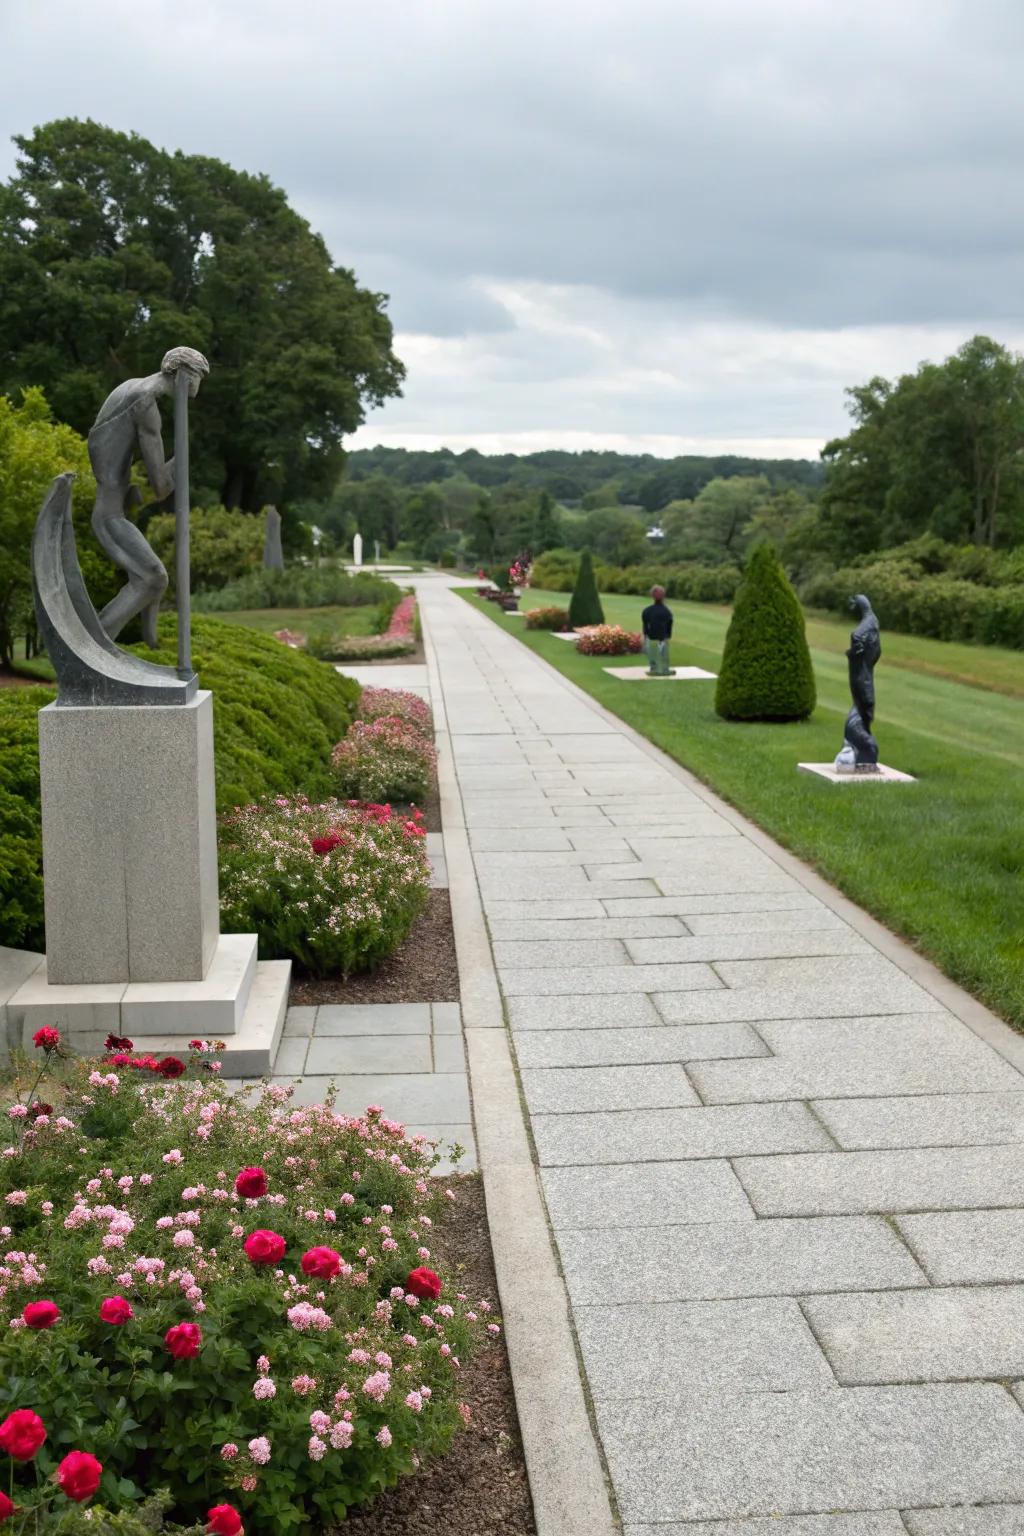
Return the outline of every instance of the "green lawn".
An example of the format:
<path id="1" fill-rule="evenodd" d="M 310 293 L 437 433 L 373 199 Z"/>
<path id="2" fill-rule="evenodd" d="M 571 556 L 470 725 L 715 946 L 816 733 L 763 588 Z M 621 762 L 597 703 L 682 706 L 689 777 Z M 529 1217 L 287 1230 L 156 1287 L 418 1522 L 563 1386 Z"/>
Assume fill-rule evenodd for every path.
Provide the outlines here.
<path id="1" fill-rule="evenodd" d="M 797 761 L 830 761 L 841 747 L 849 701 L 844 654 L 848 629 L 825 620 L 807 626 L 818 685 L 818 706 L 810 722 L 790 725 L 732 724 L 713 712 L 714 682 L 629 684 L 606 675 L 607 659 L 580 657 L 572 646 L 504 615 L 493 605 L 463 591 L 463 596 L 655 743 L 933 960 L 952 978 L 1024 1030 L 1024 815 L 1024 657 L 1014 653 L 883 634 L 883 658 L 876 673 L 878 712 L 875 728 L 884 761 L 921 779 L 915 786 L 836 786 L 796 773 Z M 677 624 L 671 661 L 717 670 L 730 613 L 726 609 L 671 601 Z M 601 596 L 608 621 L 639 629 L 640 598 Z M 568 603 L 565 595 L 531 591 L 523 607 Z M 1012 678 L 1005 658 L 1013 657 L 1017 676 Z"/>
<path id="2" fill-rule="evenodd" d="M 316 608 L 298 609 L 280 608 L 276 609 L 221 611 L 211 612 L 208 616 L 215 619 L 268 633 L 284 629 L 306 634 L 313 630 L 327 631 L 335 635 L 371 635 L 378 632 L 379 608 L 373 604 L 354 607 L 326 606 Z"/>

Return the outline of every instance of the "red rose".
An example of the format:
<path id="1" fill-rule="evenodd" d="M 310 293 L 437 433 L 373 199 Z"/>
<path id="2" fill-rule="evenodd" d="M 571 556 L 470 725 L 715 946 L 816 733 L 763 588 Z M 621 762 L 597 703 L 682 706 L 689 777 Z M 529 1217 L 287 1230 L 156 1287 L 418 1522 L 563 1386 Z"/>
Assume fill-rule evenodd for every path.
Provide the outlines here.
<path id="1" fill-rule="evenodd" d="M 34 1458 L 47 1436 L 42 1420 L 34 1411 L 27 1409 L 17 1409 L 8 1416 L 0 1427 L 0 1449 L 16 1460 L 27 1462 Z"/>
<path id="2" fill-rule="evenodd" d="M 324 836 L 313 838 L 311 842 L 312 851 L 324 857 L 342 843 L 343 839 L 335 833 L 330 833 Z"/>
<path id="3" fill-rule="evenodd" d="M 241 1517 L 238 1511 L 232 1506 L 228 1504 L 220 1504 L 208 1510 L 208 1523 L 207 1530 L 215 1536 L 241 1536 L 243 1529 Z"/>
<path id="4" fill-rule="evenodd" d="M 69 1499 L 79 1503 L 91 1497 L 97 1490 L 103 1469 L 97 1458 L 87 1452 L 71 1451 L 60 1463 L 57 1470 L 56 1479 L 62 1490 Z"/>
<path id="5" fill-rule="evenodd" d="M 33 1120 L 37 1119 L 41 1116 L 48 1116 L 52 1114 L 53 1110 L 53 1106 L 45 1102 L 37 1101 L 30 1105 L 27 1117 Z"/>
<path id="6" fill-rule="evenodd" d="M 104 1049 L 108 1052 L 114 1051 L 119 1052 L 131 1052 L 134 1048 L 134 1042 L 129 1038 L 110 1033 L 106 1038 L 104 1044 Z"/>
<path id="7" fill-rule="evenodd" d="M 423 1300 L 435 1300 L 441 1295 L 442 1285 L 439 1276 L 433 1271 L 427 1268 L 421 1267 L 412 1271 L 407 1277 L 406 1284 L 408 1291 Z"/>
<path id="8" fill-rule="evenodd" d="M 189 1049 L 201 1052 L 205 1049 L 204 1042 L 198 1038 L 188 1041 Z"/>
<path id="9" fill-rule="evenodd" d="M 177 1078 L 184 1074 L 186 1070 L 185 1063 L 175 1056 L 166 1056 L 157 1063 L 156 1069 L 164 1078 L 171 1079 Z"/>
<path id="10" fill-rule="evenodd" d="M 165 1334 L 165 1346 L 175 1359 L 185 1359 L 195 1357 L 199 1353 L 202 1343 L 202 1335 L 200 1327 L 196 1323 L 185 1322 L 170 1327 Z"/>
<path id="11" fill-rule="evenodd" d="M 59 1308 L 51 1300 L 42 1300 L 27 1304 L 24 1308 L 22 1314 L 24 1321 L 29 1328 L 40 1330 L 48 1329 L 54 1325 L 61 1315 Z"/>
<path id="12" fill-rule="evenodd" d="M 301 1258 L 301 1268 L 307 1276 L 325 1279 L 333 1278 L 339 1274 L 341 1266 L 341 1257 L 335 1250 L 325 1246 L 316 1246 L 307 1251 Z"/>
<path id="13" fill-rule="evenodd" d="M 245 1198 L 259 1198 L 267 1193 L 268 1183 L 264 1170 L 259 1167 L 247 1167 L 240 1170 L 235 1181 L 235 1189 L 237 1194 Z"/>
<path id="14" fill-rule="evenodd" d="M 276 1264 L 284 1257 L 287 1246 L 285 1239 L 275 1232 L 264 1229 L 257 1229 L 248 1236 L 243 1245 L 244 1250 L 254 1265 Z"/>
<path id="15" fill-rule="evenodd" d="M 119 1295 L 105 1298 L 99 1308 L 100 1319 L 106 1323 L 119 1326 L 127 1323 L 133 1316 L 133 1310 L 127 1299 Z"/>
<path id="16" fill-rule="evenodd" d="M 61 1038 L 59 1030 L 50 1026 L 43 1026 L 33 1034 L 33 1042 L 36 1047 L 48 1052 L 55 1050 L 58 1046 Z"/>
<path id="17" fill-rule="evenodd" d="M 7 1520 L 15 1512 L 15 1507 L 6 1494 L 0 1492 L 0 1522 Z"/>

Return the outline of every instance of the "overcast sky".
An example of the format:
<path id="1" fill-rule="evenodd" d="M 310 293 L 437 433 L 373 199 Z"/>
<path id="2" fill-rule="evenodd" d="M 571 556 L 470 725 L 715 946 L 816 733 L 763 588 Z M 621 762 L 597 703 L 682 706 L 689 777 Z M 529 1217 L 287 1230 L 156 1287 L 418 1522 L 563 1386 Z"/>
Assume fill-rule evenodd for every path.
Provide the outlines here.
<path id="1" fill-rule="evenodd" d="M 372 413 L 357 442 L 520 450 L 554 446 L 815 455 L 825 438 L 845 430 L 844 386 L 944 356 L 979 329 L 1024 349 L 1024 0 L 444 0 L 38 0 L 0 0 L 0 177 L 14 169 L 11 135 L 58 116 L 80 115 L 271 176 L 365 285 L 387 292 L 408 379 L 404 398 Z"/>

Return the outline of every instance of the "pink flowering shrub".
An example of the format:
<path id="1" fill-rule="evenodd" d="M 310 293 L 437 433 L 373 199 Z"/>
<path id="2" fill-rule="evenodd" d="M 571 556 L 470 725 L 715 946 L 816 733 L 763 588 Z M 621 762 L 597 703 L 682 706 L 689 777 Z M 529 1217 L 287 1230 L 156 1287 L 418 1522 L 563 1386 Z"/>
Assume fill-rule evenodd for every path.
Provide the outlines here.
<path id="1" fill-rule="evenodd" d="M 454 1192 L 432 1178 L 434 1148 L 372 1108 L 358 1119 L 336 1113 L 332 1104 L 294 1108 L 289 1089 L 265 1086 L 232 1096 L 214 1076 L 167 1081 L 100 1062 L 69 1062 L 55 1049 L 46 1055 L 46 1115 L 9 1117 L 13 1133 L 0 1154 L 0 1444 L 14 1456 L 9 1486 L 16 1506 L 31 1507 L 64 1462 L 63 1492 L 127 1514 L 149 1494 L 169 1488 L 175 1517 L 217 1531 L 320 1532 L 448 1446 L 461 1424 L 459 1374 L 469 1352 L 494 1326 L 488 1303 L 459 1294 L 456 1281 L 431 1255 L 434 1222 Z M 37 1092 L 26 1073 L 18 1108 Z M 46 1302 L 46 1324 L 25 1321 Z M 142 1531 L 134 1520 L 117 1531 Z"/>
<path id="2" fill-rule="evenodd" d="M 566 631 L 570 628 L 568 610 L 554 606 L 546 606 L 525 611 L 525 625 L 528 630 Z"/>
<path id="3" fill-rule="evenodd" d="M 413 653 L 416 646 L 416 598 L 410 594 L 400 600 L 393 610 L 386 630 L 382 634 L 370 636 L 334 636 L 327 634 L 310 635 L 308 643 L 311 653 L 321 660 L 370 660 L 395 658 Z"/>
<path id="4" fill-rule="evenodd" d="M 257 932 L 262 958 L 291 958 L 312 975 L 343 975 L 372 968 L 401 944 L 426 903 L 429 872 L 421 814 L 395 815 L 387 805 L 347 803 L 332 799 L 315 805 L 302 798 L 281 798 L 239 809 L 221 819 L 219 845 L 221 916 L 224 932 Z"/>
<path id="5" fill-rule="evenodd" d="M 392 799 L 405 802 L 417 802 L 425 797 L 434 780 L 436 768 L 436 752 L 432 742 L 407 720 L 396 716 L 382 716 L 368 721 L 356 720 L 344 738 L 333 750 L 331 760 L 338 790 L 343 795 L 365 800 Z"/>
<path id="6" fill-rule="evenodd" d="M 576 649 L 579 654 L 594 656 L 614 656 L 640 653 L 643 648 L 643 638 L 641 634 L 626 631 L 617 625 L 602 624 L 581 629 L 578 634 Z"/>
<path id="7" fill-rule="evenodd" d="M 433 740 L 433 721 L 432 712 L 428 704 L 416 694 L 408 691 L 384 688 L 364 687 L 356 711 L 356 719 L 368 722 L 388 717 L 402 720 L 429 742 Z"/>

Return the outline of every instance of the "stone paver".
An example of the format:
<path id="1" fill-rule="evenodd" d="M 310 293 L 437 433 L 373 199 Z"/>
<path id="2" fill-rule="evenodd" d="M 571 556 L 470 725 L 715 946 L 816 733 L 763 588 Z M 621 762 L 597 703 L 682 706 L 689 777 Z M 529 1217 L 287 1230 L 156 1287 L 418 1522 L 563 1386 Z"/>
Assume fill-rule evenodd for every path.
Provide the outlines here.
<path id="1" fill-rule="evenodd" d="M 925 1276 L 901 1241 L 880 1217 L 717 1223 L 664 1226 L 656 1229 L 604 1230 L 596 1243 L 594 1231 L 563 1229 L 557 1237 L 571 1299 L 578 1304 L 606 1304 L 613 1297 L 618 1303 L 762 1296 L 799 1296 L 856 1289 L 875 1290 L 928 1285 Z"/>
<path id="2" fill-rule="evenodd" d="M 835 1386 L 834 1377 L 796 1303 L 789 1299 L 761 1298 L 752 1300 L 581 1307 L 576 1312 L 577 1327 L 587 1373 L 595 1399 L 656 1401 L 675 1398 L 687 1393 L 725 1390 L 780 1391 Z"/>
<path id="3" fill-rule="evenodd" d="M 998 1209 L 990 1210 L 956 1211 L 900 1216 L 896 1222 L 897 1227 L 925 1270 L 936 1285 L 988 1284 L 1024 1281 L 1024 1209 Z"/>
<path id="4" fill-rule="evenodd" d="M 836 1153 L 824 1155 L 759 1157 L 738 1157 L 735 1167 L 759 1214 L 774 1216 L 866 1212 L 871 1211 L 900 1212 L 1024 1205 L 1024 1145 Z"/>
<path id="5" fill-rule="evenodd" d="M 987 1378 L 1000 1379 L 1024 1373 L 1024 1332 L 1021 1328 L 1024 1288 L 1007 1286 L 936 1289 L 921 1293 L 856 1294 L 804 1299 L 804 1312 L 839 1381 L 845 1384 L 873 1384 Z"/>
<path id="6" fill-rule="evenodd" d="M 626 1520 L 681 1520 L 761 1514 L 910 1506 L 938 1498 L 947 1503 L 967 1503 L 983 1498 L 1007 1502 L 1024 1498 L 1024 1416 L 1000 1386 L 972 1384 L 761 1393 L 707 1394 L 660 1406 L 656 1427 L 645 1403 L 597 1401 L 597 1418 L 620 1507 Z"/>
<path id="7" fill-rule="evenodd" d="M 577 692 L 501 629 L 425 577 L 419 579 L 456 770 L 450 805 L 461 803 L 542 1186 L 615 1498 L 630 1536 L 1024 1536 L 1024 1307 L 1024 1080 L 991 1020 L 972 1030 L 942 1005 L 949 993 L 915 960 L 825 891 L 719 802 Z M 429 1125 L 468 1128 L 468 1103 L 457 1028 L 432 1019 L 388 1032 L 393 1041 L 430 1044 L 433 1073 L 405 1074 L 404 1083 L 451 1080 Z M 295 1009 L 285 1025 L 289 1061 L 325 1052 L 327 1032 Z M 543 1487 L 551 1474 L 547 1424 L 538 1451 Z M 513 1362 L 527 1406 L 532 1368 Z M 498 1152 L 489 1161 L 494 1190 L 504 1187 Z M 375 1076 L 348 1072 L 344 1083 L 368 1088 Z M 336 1046 L 363 1031 L 338 1027 Z"/>
<path id="8" fill-rule="evenodd" d="M 754 1221 L 754 1213 L 728 1161 L 694 1162 L 687 1161 L 578 1168 L 546 1168 L 541 1177 L 553 1228 L 629 1228 L 730 1221 Z"/>

